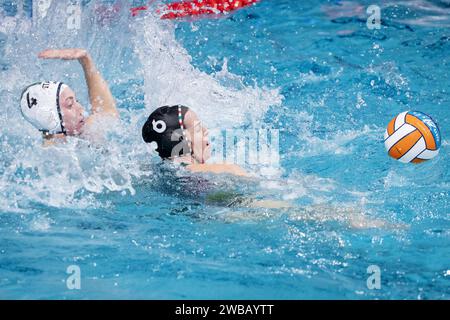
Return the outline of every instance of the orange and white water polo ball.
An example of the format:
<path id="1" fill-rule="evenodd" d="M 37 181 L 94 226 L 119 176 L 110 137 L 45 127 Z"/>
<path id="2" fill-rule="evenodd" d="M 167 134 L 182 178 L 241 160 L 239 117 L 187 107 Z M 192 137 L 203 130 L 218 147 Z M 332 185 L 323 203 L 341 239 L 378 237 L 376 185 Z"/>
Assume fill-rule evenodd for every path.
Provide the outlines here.
<path id="1" fill-rule="evenodd" d="M 433 158 L 438 155 L 441 142 L 441 138 L 439 129 L 437 125 L 431 117 L 421 112 L 415 111 L 407 111 L 401 113 L 391 120 L 385 133 L 384 140 L 385 146 L 390 156 L 402 162 L 406 163 L 410 162 L 415 163 L 419 163 Z"/>

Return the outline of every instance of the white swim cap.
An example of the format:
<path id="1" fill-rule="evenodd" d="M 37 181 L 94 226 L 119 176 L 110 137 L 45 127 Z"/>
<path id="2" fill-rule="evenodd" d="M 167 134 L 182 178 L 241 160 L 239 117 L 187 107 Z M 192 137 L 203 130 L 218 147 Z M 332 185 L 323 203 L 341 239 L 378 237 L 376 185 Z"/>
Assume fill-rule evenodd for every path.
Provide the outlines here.
<path id="1" fill-rule="evenodd" d="M 23 91 L 20 104 L 22 113 L 25 119 L 31 123 L 35 127 L 39 130 L 46 133 L 55 134 L 62 133 L 66 134 L 63 122 L 59 101 L 60 93 L 68 86 L 60 82 L 43 82 L 32 84 Z"/>

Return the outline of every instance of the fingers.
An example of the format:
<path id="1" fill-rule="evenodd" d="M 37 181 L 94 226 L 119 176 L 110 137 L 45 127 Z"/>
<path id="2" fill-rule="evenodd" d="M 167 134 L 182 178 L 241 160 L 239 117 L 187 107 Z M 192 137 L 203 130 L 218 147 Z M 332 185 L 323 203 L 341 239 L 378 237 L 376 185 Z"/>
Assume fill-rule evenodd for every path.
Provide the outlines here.
<path id="1" fill-rule="evenodd" d="M 38 57 L 42 59 L 61 59 L 68 60 L 79 59 L 87 56 L 87 51 L 83 49 L 48 49 L 43 51 L 38 54 Z"/>
<path id="2" fill-rule="evenodd" d="M 70 53 L 65 50 L 59 50 L 47 49 L 49 50 L 45 50 L 40 53 L 39 53 L 38 57 L 42 59 L 66 59 L 70 57 Z"/>
<path id="3" fill-rule="evenodd" d="M 45 50 L 39 53 L 38 56 L 40 58 L 44 58 L 42 59 L 48 58 L 50 57 L 53 50 L 48 49 L 46 50 Z"/>

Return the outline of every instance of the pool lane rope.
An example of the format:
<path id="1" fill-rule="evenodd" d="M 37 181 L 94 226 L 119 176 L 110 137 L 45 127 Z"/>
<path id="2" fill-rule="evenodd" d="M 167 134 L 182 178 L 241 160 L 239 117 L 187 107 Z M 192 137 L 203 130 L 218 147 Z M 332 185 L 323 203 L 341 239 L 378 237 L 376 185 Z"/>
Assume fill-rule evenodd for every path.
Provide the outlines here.
<path id="1" fill-rule="evenodd" d="M 230 13 L 231 12 L 255 4 L 261 0 L 191 0 L 189 1 L 183 1 L 166 4 L 162 9 L 158 9 L 156 12 L 161 15 L 161 19 L 174 19 L 195 16 L 209 15 Z M 140 12 L 148 10 L 150 6 L 138 6 L 130 9 L 133 17 L 138 15 Z"/>

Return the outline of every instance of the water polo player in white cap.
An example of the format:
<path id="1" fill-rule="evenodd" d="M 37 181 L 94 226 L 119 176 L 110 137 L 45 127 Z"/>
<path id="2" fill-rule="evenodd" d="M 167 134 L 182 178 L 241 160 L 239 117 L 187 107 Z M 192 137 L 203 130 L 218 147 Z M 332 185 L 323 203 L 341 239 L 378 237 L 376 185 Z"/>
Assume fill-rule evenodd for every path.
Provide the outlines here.
<path id="1" fill-rule="evenodd" d="M 59 138 L 64 140 L 66 136 L 79 136 L 100 117 L 119 117 L 115 102 L 108 85 L 101 75 L 87 51 L 83 49 L 63 49 L 59 50 L 45 50 L 39 54 L 39 58 L 46 59 L 78 60 L 83 69 L 88 89 L 89 97 L 92 108 L 90 116 L 86 117 L 83 115 L 85 111 L 83 107 L 78 101 L 74 92 L 69 86 L 61 82 L 48 81 L 35 83 L 27 87 L 23 92 L 21 98 L 20 105 L 23 116 L 28 121 L 37 129 L 42 132 L 46 142 L 52 142 Z"/>

